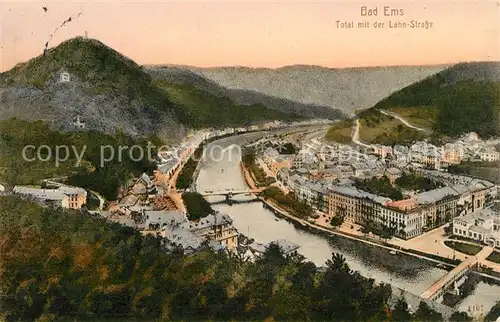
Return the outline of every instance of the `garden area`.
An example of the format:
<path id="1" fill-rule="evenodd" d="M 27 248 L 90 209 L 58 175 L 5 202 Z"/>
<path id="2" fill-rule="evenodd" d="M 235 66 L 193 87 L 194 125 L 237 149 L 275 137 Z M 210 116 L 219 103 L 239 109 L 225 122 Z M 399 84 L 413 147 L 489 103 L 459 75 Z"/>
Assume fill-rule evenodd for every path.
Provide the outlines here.
<path id="1" fill-rule="evenodd" d="M 282 190 L 276 187 L 269 187 L 263 191 L 262 194 L 263 197 L 268 198 L 276 202 L 280 206 L 291 212 L 298 217 L 305 218 L 309 217 L 313 214 L 313 210 L 310 206 L 303 202 L 297 200 L 290 194 L 285 195 Z"/>
<path id="2" fill-rule="evenodd" d="M 444 241 L 445 245 L 461 253 L 463 253 L 469 255 L 475 255 L 481 251 L 482 247 L 478 245 L 470 244 L 457 241 L 448 240 Z"/>
<path id="3" fill-rule="evenodd" d="M 393 200 L 401 200 L 404 198 L 402 192 L 398 188 L 393 186 L 390 182 L 388 178 L 384 176 L 380 179 L 374 178 L 367 180 L 363 180 L 355 179 L 355 186 L 359 189 L 369 192 L 373 194 L 389 198 Z"/>
<path id="4" fill-rule="evenodd" d="M 495 251 L 489 255 L 486 259 L 489 261 L 490 261 L 500 264 L 500 253 L 499 251 Z"/>
<path id="5" fill-rule="evenodd" d="M 243 164 L 253 177 L 257 187 L 266 187 L 276 182 L 276 180 L 272 177 L 268 176 L 265 172 L 256 162 L 255 152 L 252 150 L 246 150 L 242 156 L 242 160 Z"/>

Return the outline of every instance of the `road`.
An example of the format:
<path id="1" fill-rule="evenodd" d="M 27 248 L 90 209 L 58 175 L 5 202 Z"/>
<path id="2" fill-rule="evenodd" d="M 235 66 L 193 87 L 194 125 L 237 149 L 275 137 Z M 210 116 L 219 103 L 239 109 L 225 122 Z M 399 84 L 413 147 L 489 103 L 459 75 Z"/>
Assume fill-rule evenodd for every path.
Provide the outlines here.
<path id="1" fill-rule="evenodd" d="M 358 145 L 360 145 L 364 147 L 369 147 L 371 146 L 361 142 L 359 138 L 360 124 L 360 123 L 359 119 L 356 119 L 356 125 L 354 133 L 353 132 L 352 142 Z"/>
<path id="2" fill-rule="evenodd" d="M 94 191 L 90 190 L 88 190 L 92 193 L 98 198 L 100 203 L 99 206 L 99 210 L 104 210 L 104 206 L 106 201 L 105 200 L 100 194 Z"/>
<path id="3" fill-rule="evenodd" d="M 410 128 L 420 131 L 427 132 L 427 130 L 413 125 L 408 122 L 404 119 L 398 115 L 394 113 L 385 111 L 383 110 L 377 110 L 381 113 L 385 115 L 390 116 L 397 119 L 403 123 L 405 125 Z"/>

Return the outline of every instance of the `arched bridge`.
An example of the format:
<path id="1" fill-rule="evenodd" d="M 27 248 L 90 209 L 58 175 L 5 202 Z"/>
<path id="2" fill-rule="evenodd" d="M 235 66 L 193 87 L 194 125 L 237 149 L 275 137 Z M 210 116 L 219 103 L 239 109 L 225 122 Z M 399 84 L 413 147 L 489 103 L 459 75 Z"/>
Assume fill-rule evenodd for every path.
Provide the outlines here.
<path id="1" fill-rule="evenodd" d="M 217 196 L 232 196 L 244 194 L 256 194 L 261 192 L 266 189 L 264 188 L 255 188 L 257 189 L 253 189 L 237 190 L 233 189 L 217 191 L 205 191 L 201 193 L 204 197 Z"/>

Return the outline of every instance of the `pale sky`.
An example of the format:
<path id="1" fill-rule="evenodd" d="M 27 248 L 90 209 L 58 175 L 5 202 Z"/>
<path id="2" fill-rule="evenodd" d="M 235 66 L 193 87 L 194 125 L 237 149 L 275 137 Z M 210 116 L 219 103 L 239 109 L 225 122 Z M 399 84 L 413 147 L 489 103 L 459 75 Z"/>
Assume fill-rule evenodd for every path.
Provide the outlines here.
<path id="1" fill-rule="evenodd" d="M 0 71 L 8 70 L 16 64 L 42 54 L 45 43 L 54 29 L 70 16 L 82 15 L 57 31 L 48 47 L 53 47 L 65 40 L 88 32 L 89 37 L 97 39 L 141 64 L 182 64 L 206 67 L 221 66 L 277 67 L 295 64 L 305 64 L 337 67 L 455 63 L 465 61 L 500 60 L 500 6 L 498 1 L 399 1 L 385 2 L 369 0 L 364 2 L 344 1 L 228 1 L 64 1 L 53 2 L 36 0 L 29 1 L 0 0 L 0 42 L 1 46 Z M 401 21 L 409 24 L 411 20 L 433 23 L 432 29 L 389 28 L 389 22 Z M 403 10 L 403 16 L 384 17 L 384 5 Z M 361 16 L 362 5 L 372 8 L 378 7 L 378 16 Z M 354 21 L 355 28 L 337 28 L 337 21 Z M 357 28 L 357 22 L 369 21 L 370 28 Z M 384 28 L 372 28 L 375 21 L 384 22 Z M 44 13 L 43 6 L 49 10 Z"/>

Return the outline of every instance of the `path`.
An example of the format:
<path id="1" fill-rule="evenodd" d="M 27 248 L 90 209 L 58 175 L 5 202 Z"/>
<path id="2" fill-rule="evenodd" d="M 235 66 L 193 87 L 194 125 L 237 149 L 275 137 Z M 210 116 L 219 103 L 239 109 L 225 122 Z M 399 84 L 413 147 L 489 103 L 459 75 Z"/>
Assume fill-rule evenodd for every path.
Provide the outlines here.
<path id="1" fill-rule="evenodd" d="M 352 142 L 358 145 L 360 145 L 364 147 L 371 147 L 371 146 L 361 142 L 359 138 L 360 124 L 359 118 L 354 121 L 356 122 L 356 126 L 352 137 Z"/>
<path id="2" fill-rule="evenodd" d="M 420 131 L 427 132 L 427 130 L 423 128 L 418 127 L 411 124 L 404 119 L 400 116 L 392 112 L 390 112 L 382 110 L 377 110 L 381 113 L 388 116 L 395 118 L 401 122 L 408 127 Z"/>
<path id="3" fill-rule="evenodd" d="M 92 190 L 88 190 L 92 193 L 98 198 L 100 203 L 99 206 L 99 210 L 104 210 L 104 206 L 106 201 L 105 200 L 100 194 Z"/>

